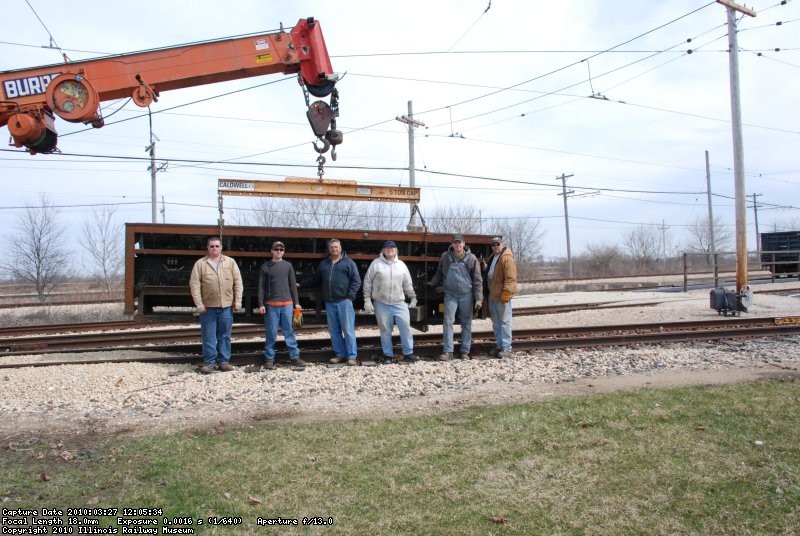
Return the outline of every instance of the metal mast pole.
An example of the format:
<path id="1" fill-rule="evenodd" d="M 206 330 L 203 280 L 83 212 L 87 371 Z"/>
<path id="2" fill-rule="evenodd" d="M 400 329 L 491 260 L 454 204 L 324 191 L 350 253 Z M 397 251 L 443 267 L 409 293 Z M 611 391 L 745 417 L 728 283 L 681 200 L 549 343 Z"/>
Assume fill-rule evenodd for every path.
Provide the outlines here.
<path id="1" fill-rule="evenodd" d="M 152 113 L 148 107 L 148 112 L 150 124 L 150 144 L 144 151 L 149 151 L 150 157 L 150 165 L 148 169 L 151 175 L 151 201 L 152 223 L 158 223 L 157 214 L 157 191 L 156 187 L 157 183 L 157 172 L 155 164 L 155 137 L 152 130 Z"/>
<path id="2" fill-rule="evenodd" d="M 711 257 L 715 289 L 718 285 L 718 259 L 715 248 L 714 223 L 712 199 L 710 179 L 709 152 L 706 149 L 705 154 L 707 190 L 708 213 L 709 235 L 709 249 Z"/>
<path id="3" fill-rule="evenodd" d="M 569 227 L 568 209 L 567 196 L 574 193 L 574 191 L 566 191 L 566 179 L 573 176 L 572 174 L 568 175 L 562 174 L 562 176 L 555 179 L 562 181 L 562 193 L 558 195 L 563 195 L 566 236 L 567 262 L 568 277 L 569 279 L 573 279 L 573 270 L 571 254 L 570 236 Z"/>
<path id="4" fill-rule="evenodd" d="M 412 101 L 408 100 L 408 115 L 404 116 L 396 117 L 396 120 L 406 124 L 408 128 L 409 158 L 409 187 L 415 188 L 415 159 L 414 136 L 414 127 L 425 127 L 424 123 L 413 119 L 413 110 Z M 410 231 L 417 231 L 421 230 L 417 220 L 417 214 L 418 208 L 416 202 L 412 202 L 410 206 L 410 219 L 407 228 Z"/>
<path id="5" fill-rule="evenodd" d="M 760 254 L 761 248 L 761 241 L 760 237 L 758 221 L 757 202 L 757 198 L 763 194 L 752 193 L 753 200 L 754 218 L 757 250 Z"/>

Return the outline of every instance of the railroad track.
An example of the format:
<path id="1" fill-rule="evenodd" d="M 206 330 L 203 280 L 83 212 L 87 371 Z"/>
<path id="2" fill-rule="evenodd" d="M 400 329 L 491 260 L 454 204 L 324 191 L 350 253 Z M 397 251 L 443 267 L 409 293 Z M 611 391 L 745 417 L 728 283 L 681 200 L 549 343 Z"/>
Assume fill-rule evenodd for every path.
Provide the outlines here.
<path id="1" fill-rule="evenodd" d="M 186 317 L 192 322 L 183 322 L 178 326 L 148 320 L 116 321 L 105 322 L 13 327 L 0 329 L 0 356 L 73 351 L 89 351 L 136 344 L 157 343 L 167 341 L 191 343 L 200 341 L 196 318 Z M 631 307 L 632 303 L 596 302 L 587 303 L 514 308 L 514 316 L 524 316 L 559 313 L 600 308 L 614 308 Z M 259 323 L 238 323 L 234 325 L 233 338 L 263 337 L 263 325 Z M 327 329 L 325 324 L 307 323 L 299 332 L 308 333 Z M 360 314 L 357 318 L 359 326 L 375 326 L 374 317 Z M 661 302 L 634 303 L 635 306 L 654 306 Z"/>
<path id="2" fill-rule="evenodd" d="M 20 326 L 0 328 L 0 355 L 14 353 L 15 337 L 27 337 L 21 344 L 26 344 L 29 349 L 39 348 L 43 351 L 57 351 L 58 336 L 69 338 L 69 334 L 79 334 L 87 332 L 97 332 L 145 329 L 175 329 L 176 336 L 188 329 L 197 331 L 197 317 L 189 313 L 158 316 L 138 317 L 134 320 L 126 320 L 86 323 L 53 324 L 37 326 Z M 654 301 L 640 302 L 598 301 L 600 302 L 523 307 L 514 307 L 514 316 L 525 316 L 562 313 L 603 308 L 647 307 L 658 305 L 664 301 Z M 249 333 L 250 329 L 243 326 L 256 326 L 256 330 L 262 327 L 261 318 L 254 317 L 248 321 L 237 323 L 234 328 Z M 783 289 L 763 290 L 759 289 L 757 293 L 790 295 L 799 294 L 800 290 L 787 290 Z M 361 314 L 356 317 L 357 324 L 361 326 L 375 325 L 373 317 Z M 324 324 L 307 323 L 304 331 L 313 331 L 327 328 Z M 311 320 L 314 316 L 312 311 L 305 311 L 306 317 Z M 181 327 L 174 327 L 176 323 Z M 44 337 L 52 335 L 57 337 Z"/>
<path id="3" fill-rule="evenodd" d="M 759 337 L 779 337 L 800 335 L 800 317 L 750 318 L 731 317 L 717 320 L 644 324 L 518 330 L 514 332 L 514 351 L 525 351 L 587 347 L 603 347 L 640 344 L 655 344 L 707 340 L 730 340 Z M 96 347 L 81 348 L 82 356 L 55 356 L 34 362 L 19 359 L 7 354 L 0 358 L 0 368 L 16 368 L 24 366 L 48 366 L 64 364 L 86 364 L 118 362 L 200 363 L 200 344 L 195 330 L 190 343 L 180 343 L 174 339 L 156 344 L 146 332 L 135 332 L 145 338 L 139 340 L 131 332 L 114 350 L 152 350 L 153 356 L 142 356 L 140 351 L 133 357 L 112 357 Z M 262 361 L 263 342 L 259 330 L 257 340 L 243 340 L 234 336 L 232 361 L 236 365 L 256 364 Z M 329 339 L 300 339 L 303 360 L 322 363 L 332 356 Z M 441 352 L 441 334 L 416 334 L 415 339 L 415 353 L 423 357 L 432 357 Z M 359 337 L 359 350 L 362 363 L 373 361 L 381 355 L 379 336 Z M 493 345 L 493 333 L 484 331 L 473 332 L 473 356 L 479 358 L 486 355 Z M 282 355 L 283 344 L 278 342 L 279 360 Z"/>

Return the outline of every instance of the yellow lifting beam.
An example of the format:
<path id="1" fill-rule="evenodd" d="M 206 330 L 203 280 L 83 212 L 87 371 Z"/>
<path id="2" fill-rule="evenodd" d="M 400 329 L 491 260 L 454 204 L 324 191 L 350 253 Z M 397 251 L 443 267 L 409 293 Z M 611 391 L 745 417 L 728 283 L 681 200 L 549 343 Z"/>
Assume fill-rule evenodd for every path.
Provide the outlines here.
<path id="1" fill-rule="evenodd" d="M 294 177 L 288 177 L 283 181 L 268 181 L 241 179 L 218 179 L 218 194 L 223 195 L 273 197 L 298 198 L 312 198 L 386 202 L 418 202 L 420 198 L 420 188 L 413 187 L 393 186 L 359 185 L 356 181 Z"/>

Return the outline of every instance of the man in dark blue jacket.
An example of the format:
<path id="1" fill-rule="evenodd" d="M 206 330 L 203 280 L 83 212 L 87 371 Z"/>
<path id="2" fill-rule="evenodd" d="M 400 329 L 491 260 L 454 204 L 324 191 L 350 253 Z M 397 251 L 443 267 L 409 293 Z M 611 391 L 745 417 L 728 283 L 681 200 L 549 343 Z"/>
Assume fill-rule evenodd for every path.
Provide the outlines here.
<path id="1" fill-rule="evenodd" d="M 344 254 L 339 239 L 332 239 L 328 241 L 329 256 L 320 263 L 312 277 L 302 286 L 319 287 L 325 302 L 328 330 L 332 341 L 335 357 L 330 360 L 331 364 L 344 363 L 352 366 L 357 364 L 357 346 L 355 334 L 355 314 L 353 302 L 361 285 L 361 279 L 355 262 Z"/>

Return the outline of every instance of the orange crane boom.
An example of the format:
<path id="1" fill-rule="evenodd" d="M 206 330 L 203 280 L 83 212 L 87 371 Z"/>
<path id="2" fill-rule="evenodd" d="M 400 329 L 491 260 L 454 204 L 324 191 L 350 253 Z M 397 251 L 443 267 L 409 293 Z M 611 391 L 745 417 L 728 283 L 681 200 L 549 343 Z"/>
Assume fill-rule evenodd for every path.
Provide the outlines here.
<path id="1" fill-rule="evenodd" d="M 337 78 L 333 71 L 319 22 L 304 18 L 288 33 L 281 27 L 279 32 L 207 41 L 177 46 L 32 68 L 0 72 L 0 127 L 7 125 L 15 147 L 26 147 L 31 154 L 52 152 L 56 150 L 57 134 L 54 123 L 54 115 L 70 122 L 91 124 L 98 129 L 104 125 L 99 102 L 129 97 L 139 106 L 146 107 L 158 100 L 159 92 L 274 73 L 292 74 L 299 73 L 299 80 L 305 91 L 318 98 L 331 95 L 332 106 L 320 100 L 310 104 L 306 93 L 307 114 L 315 134 L 323 143 L 324 149 L 342 142 L 342 133 L 335 128 L 335 118 L 338 114 L 338 94 L 335 88 Z"/>

